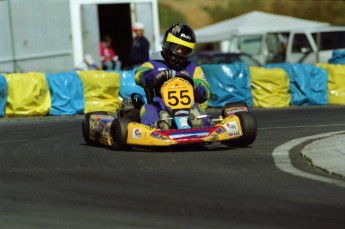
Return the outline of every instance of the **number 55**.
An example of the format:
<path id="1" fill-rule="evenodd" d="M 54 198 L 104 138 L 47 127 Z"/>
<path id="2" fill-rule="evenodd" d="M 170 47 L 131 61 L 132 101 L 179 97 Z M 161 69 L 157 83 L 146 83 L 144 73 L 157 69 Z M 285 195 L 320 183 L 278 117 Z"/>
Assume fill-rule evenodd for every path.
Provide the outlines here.
<path id="1" fill-rule="evenodd" d="M 179 104 L 180 102 L 183 105 L 189 105 L 191 103 L 191 99 L 189 95 L 188 94 L 188 90 L 180 90 L 179 93 L 179 95 L 175 95 L 179 92 L 177 91 L 169 91 L 168 94 L 168 100 L 169 100 L 168 104 L 171 106 L 175 106 Z"/>

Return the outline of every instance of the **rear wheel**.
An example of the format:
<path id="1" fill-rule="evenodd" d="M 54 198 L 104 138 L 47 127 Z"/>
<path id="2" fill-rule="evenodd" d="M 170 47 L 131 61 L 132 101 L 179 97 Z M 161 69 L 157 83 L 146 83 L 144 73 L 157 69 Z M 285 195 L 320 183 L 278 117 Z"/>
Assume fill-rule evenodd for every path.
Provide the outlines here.
<path id="1" fill-rule="evenodd" d="M 90 119 L 91 115 L 108 115 L 108 113 L 104 111 L 94 111 L 96 112 L 92 112 L 86 113 L 82 122 L 82 129 L 84 141 L 89 145 L 93 145 L 95 146 L 100 145 L 99 143 L 92 139 L 90 139 Z"/>
<path id="2" fill-rule="evenodd" d="M 240 122 L 243 134 L 240 138 L 223 141 L 222 144 L 224 144 L 228 146 L 237 147 L 243 147 L 247 146 L 251 144 L 255 141 L 257 133 L 257 124 L 255 116 L 252 113 L 248 112 L 237 112 L 235 115 L 239 117 Z"/>

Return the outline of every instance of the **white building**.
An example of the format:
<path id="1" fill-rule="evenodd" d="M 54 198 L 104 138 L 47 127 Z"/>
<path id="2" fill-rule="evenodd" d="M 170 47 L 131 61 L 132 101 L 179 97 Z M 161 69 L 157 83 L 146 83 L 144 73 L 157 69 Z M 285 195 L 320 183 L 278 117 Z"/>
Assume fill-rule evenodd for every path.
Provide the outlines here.
<path id="1" fill-rule="evenodd" d="M 113 38 L 113 47 L 122 62 L 126 63 L 132 37 L 131 24 L 138 20 L 145 24 L 145 35 L 150 42 L 151 51 L 156 51 L 160 49 L 158 6 L 157 0 L 41 0 L 0 0 L 0 73 L 11 72 L 25 72 L 34 71 L 52 73 L 72 70 L 82 59 L 85 53 L 91 54 L 99 63 L 99 43 L 102 36 L 109 35 Z"/>

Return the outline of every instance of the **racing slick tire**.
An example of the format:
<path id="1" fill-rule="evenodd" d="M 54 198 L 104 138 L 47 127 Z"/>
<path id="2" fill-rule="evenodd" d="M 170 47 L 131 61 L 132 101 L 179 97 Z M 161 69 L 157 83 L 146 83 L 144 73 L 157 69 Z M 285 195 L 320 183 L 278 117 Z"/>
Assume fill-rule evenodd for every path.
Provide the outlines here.
<path id="1" fill-rule="evenodd" d="M 128 125 L 131 121 L 131 120 L 127 118 L 118 117 L 114 119 L 111 125 L 110 134 L 112 135 L 110 136 L 111 140 L 112 148 L 116 150 L 129 150 L 133 147 L 132 146 L 127 144 L 128 126 Z"/>
<path id="2" fill-rule="evenodd" d="M 249 109 L 246 103 L 244 102 L 231 102 L 226 104 L 225 104 L 222 109 L 222 115 L 224 119 L 226 117 L 230 115 L 227 112 L 227 110 L 232 108 L 234 109 L 233 111 L 234 113 L 239 112 L 240 112 L 239 108 L 240 109 L 244 109 L 242 110 L 241 111 L 249 111 Z M 238 108 L 237 110 L 234 108 Z"/>
<path id="3" fill-rule="evenodd" d="M 232 147 L 245 147 L 251 144 L 255 141 L 257 133 L 257 124 L 255 116 L 250 112 L 237 112 L 235 115 L 239 118 L 243 134 L 244 135 L 239 138 L 224 141 L 220 142 L 223 144 Z"/>
<path id="4" fill-rule="evenodd" d="M 115 118 L 112 122 L 110 130 L 110 136 L 112 147 L 113 149 L 118 150 L 130 150 L 133 146 L 127 144 L 128 126 L 129 122 L 140 122 L 139 111 L 138 109 L 133 109 L 128 112 L 121 115 Z"/>
<path id="5" fill-rule="evenodd" d="M 101 145 L 97 142 L 89 138 L 90 124 L 90 116 L 93 115 L 108 115 L 108 113 L 104 111 L 96 111 L 94 112 L 90 112 L 85 114 L 84 119 L 82 121 L 82 129 L 84 141 L 89 145 L 96 146 L 98 146 Z"/>

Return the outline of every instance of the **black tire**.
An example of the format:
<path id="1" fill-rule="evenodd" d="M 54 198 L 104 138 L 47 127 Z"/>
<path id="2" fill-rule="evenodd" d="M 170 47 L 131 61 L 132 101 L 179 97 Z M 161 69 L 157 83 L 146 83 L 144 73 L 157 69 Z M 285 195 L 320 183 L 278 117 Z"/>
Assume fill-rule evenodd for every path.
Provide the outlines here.
<path id="1" fill-rule="evenodd" d="M 96 112 L 92 112 L 86 113 L 82 121 L 82 129 L 84 141 L 89 145 L 97 146 L 101 144 L 89 138 L 90 122 L 90 116 L 93 115 L 108 115 L 108 113 L 104 111 L 94 111 Z"/>
<path id="2" fill-rule="evenodd" d="M 110 131 L 111 137 L 110 135 L 112 147 L 115 150 L 129 150 L 133 147 L 132 146 L 127 144 L 128 126 L 129 123 L 132 122 L 129 118 L 123 117 L 118 117 L 114 119 L 111 125 Z"/>
<path id="3" fill-rule="evenodd" d="M 135 108 L 130 108 L 132 109 L 123 109 L 123 110 L 119 112 L 119 116 L 117 117 L 126 118 L 132 121 L 133 122 L 140 122 L 140 110 Z"/>
<path id="4" fill-rule="evenodd" d="M 245 147 L 251 144 L 255 141 L 257 133 L 257 124 L 255 116 L 252 113 L 248 112 L 239 112 L 235 114 L 235 115 L 239 117 L 240 122 L 243 133 L 244 134 L 240 138 L 223 141 L 222 144 L 233 147 Z"/>
<path id="5" fill-rule="evenodd" d="M 131 122 L 140 122 L 140 112 L 138 109 L 134 108 L 135 109 L 125 109 L 120 111 L 117 116 L 113 121 L 111 125 L 110 132 L 111 138 L 112 148 L 116 150 L 129 150 L 133 147 L 132 146 L 127 144 L 128 124 Z"/>
<path id="6" fill-rule="evenodd" d="M 225 104 L 222 109 L 222 117 L 224 118 L 228 116 L 229 116 L 226 111 L 229 108 L 246 108 L 248 112 L 249 110 L 249 109 L 246 103 L 244 102 L 232 102 Z"/>

